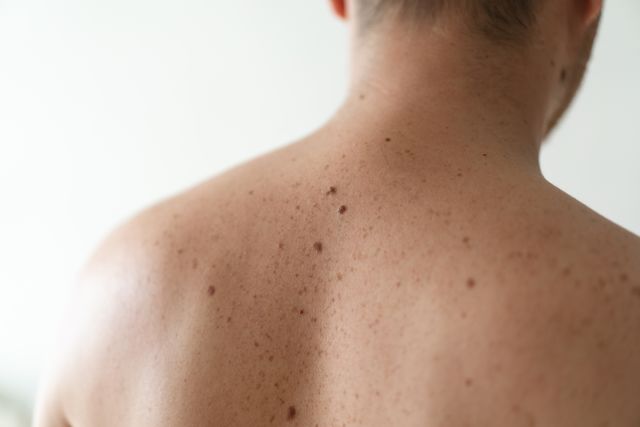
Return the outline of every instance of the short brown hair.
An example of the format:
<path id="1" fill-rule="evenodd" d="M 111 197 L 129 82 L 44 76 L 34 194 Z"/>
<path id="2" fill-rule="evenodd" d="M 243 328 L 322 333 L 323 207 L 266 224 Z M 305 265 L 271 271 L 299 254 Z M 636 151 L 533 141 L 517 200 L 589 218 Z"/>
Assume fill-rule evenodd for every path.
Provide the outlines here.
<path id="1" fill-rule="evenodd" d="M 492 39 L 497 40 L 512 40 L 520 37 L 535 23 L 536 5 L 542 0 L 358 0 L 362 17 L 361 28 L 367 30 L 376 24 L 389 12 L 393 10 L 403 18 L 421 22 L 427 19 L 433 19 L 448 9 L 463 14 L 468 17 L 473 26 Z"/>

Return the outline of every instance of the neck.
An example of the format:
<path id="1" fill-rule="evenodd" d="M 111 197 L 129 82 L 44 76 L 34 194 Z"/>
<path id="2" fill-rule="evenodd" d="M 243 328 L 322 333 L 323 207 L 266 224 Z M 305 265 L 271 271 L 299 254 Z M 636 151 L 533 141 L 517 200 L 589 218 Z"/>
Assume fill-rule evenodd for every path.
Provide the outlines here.
<path id="1" fill-rule="evenodd" d="M 533 55 L 530 48 L 519 50 L 491 46 L 471 45 L 441 33 L 435 33 L 419 39 L 407 35 L 388 37 L 376 41 L 375 46 L 361 46 L 353 64 L 353 78 L 348 97 L 342 112 L 351 121 L 385 126 L 385 131 L 400 131 L 403 136 L 427 145 L 439 145 L 438 151 L 451 155 L 487 153 L 504 154 L 509 158 L 528 162 L 537 169 L 540 144 L 545 135 L 552 82 L 550 60 L 539 52 Z"/>

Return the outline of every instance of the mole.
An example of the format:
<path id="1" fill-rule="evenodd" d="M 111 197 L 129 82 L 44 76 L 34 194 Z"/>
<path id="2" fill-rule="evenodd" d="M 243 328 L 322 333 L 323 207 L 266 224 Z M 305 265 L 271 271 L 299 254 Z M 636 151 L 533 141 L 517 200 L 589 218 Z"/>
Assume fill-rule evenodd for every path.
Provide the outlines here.
<path id="1" fill-rule="evenodd" d="M 467 387 L 471 387 L 473 384 L 473 380 L 469 378 L 467 380 L 466 378 L 465 384 Z"/>
<path id="2" fill-rule="evenodd" d="M 207 290 L 207 292 L 209 296 L 213 296 L 215 292 L 215 287 L 213 286 L 209 286 Z"/>
<path id="3" fill-rule="evenodd" d="M 470 238 L 468 237 L 464 237 L 463 239 L 463 243 L 465 244 L 469 244 L 470 242 Z"/>
<path id="4" fill-rule="evenodd" d="M 327 192 L 326 194 L 329 195 L 336 194 L 337 192 L 337 188 L 335 186 L 331 186 Z"/>
<path id="5" fill-rule="evenodd" d="M 391 140 L 392 139 L 388 137 L 384 140 L 387 142 L 390 142 Z"/>
<path id="6" fill-rule="evenodd" d="M 560 80 L 561 82 L 565 82 L 567 75 L 567 70 L 563 68 L 561 71 L 560 76 Z"/>
<path id="7" fill-rule="evenodd" d="M 296 416 L 297 411 L 296 410 L 295 406 L 289 406 L 288 410 L 287 419 L 288 420 L 293 420 Z"/>
<path id="8" fill-rule="evenodd" d="M 484 157 L 488 157 L 488 154 L 487 153 L 483 153 L 482 156 Z"/>
<path id="9" fill-rule="evenodd" d="M 279 242 L 278 247 L 279 249 L 283 249 L 284 248 L 284 244 L 283 242 Z"/>
<path id="10" fill-rule="evenodd" d="M 469 289 L 473 289 L 475 287 L 476 283 L 474 279 L 473 278 L 469 278 L 467 281 L 467 286 Z"/>
<path id="11" fill-rule="evenodd" d="M 323 246 L 321 242 L 315 242 L 313 246 L 315 250 L 319 253 L 322 252 L 323 248 Z"/>
<path id="12" fill-rule="evenodd" d="M 301 309 L 299 313 L 301 314 L 299 315 L 304 315 L 304 309 Z"/>
<path id="13" fill-rule="evenodd" d="M 342 205 L 338 210 L 339 214 L 343 214 L 347 211 L 347 207 L 344 205 Z"/>

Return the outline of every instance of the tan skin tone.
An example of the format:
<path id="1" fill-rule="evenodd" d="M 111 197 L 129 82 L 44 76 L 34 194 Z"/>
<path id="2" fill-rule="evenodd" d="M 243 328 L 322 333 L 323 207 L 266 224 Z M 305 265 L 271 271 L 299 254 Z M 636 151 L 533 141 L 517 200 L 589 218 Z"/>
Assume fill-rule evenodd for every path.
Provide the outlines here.
<path id="1" fill-rule="evenodd" d="M 526 45 L 513 49 L 470 36 L 456 17 L 444 15 L 437 23 L 410 31 L 390 19 L 363 40 L 357 36 L 358 9 L 354 3 L 335 0 L 334 8 L 353 30 L 352 90 L 333 120 L 307 138 L 235 168 L 143 212 L 114 232 L 92 257 L 80 277 L 68 313 L 59 353 L 42 388 L 35 426 L 335 426 L 528 427 L 532 426 L 639 427 L 640 411 L 640 240 L 546 183 L 540 172 L 537 153 L 544 137 L 577 88 L 601 6 L 599 1 L 563 0 L 544 2 L 537 30 Z"/>

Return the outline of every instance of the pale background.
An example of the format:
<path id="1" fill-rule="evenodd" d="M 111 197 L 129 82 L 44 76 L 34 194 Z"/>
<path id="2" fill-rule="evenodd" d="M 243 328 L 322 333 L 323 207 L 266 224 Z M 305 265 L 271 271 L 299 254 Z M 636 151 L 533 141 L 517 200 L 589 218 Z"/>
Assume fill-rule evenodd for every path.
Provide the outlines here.
<path id="1" fill-rule="evenodd" d="M 346 30 L 331 16 L 325 0 L 152 0 L 0 0 L 0 427 L 13 425 L 5 408 L 10 400 L 28 414 L 65 295 L 74 275 L 98 241 L 119 222 L 145 206 L 245 160 L 299 138 L 323 123 L 340 103 L 346 88 L 347 55 Z M 543 152 L 543 170 L 550 181 L 625 228 L 640 233 L 640 0 L 610 0 L 591 69 L 579 100 Z"/>

